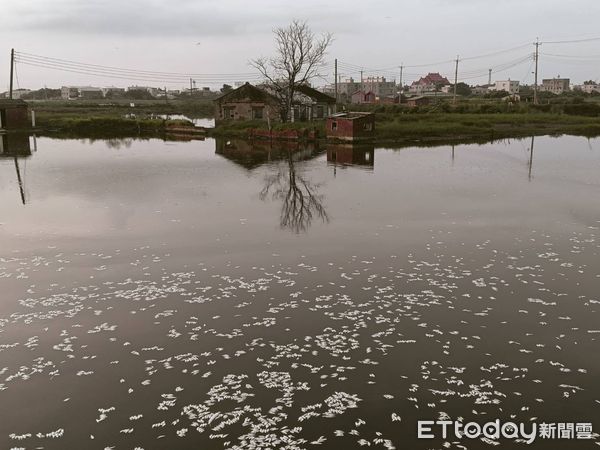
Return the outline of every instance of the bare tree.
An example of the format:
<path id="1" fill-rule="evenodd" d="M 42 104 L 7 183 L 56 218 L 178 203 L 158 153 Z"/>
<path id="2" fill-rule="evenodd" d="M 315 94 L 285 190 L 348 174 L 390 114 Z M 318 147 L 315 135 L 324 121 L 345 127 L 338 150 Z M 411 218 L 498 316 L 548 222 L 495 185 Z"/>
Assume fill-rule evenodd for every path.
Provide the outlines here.
<path id="1" fill-rule="evenodd" d="M 294 20 L 290 25 L 284 28 L 278 28 L 274 30 L 276 45 L 276 56 L 269 58 L 262 57 L 251 61 L 250 64 L 258 70 L 265 79 L 279 101 L 280 119 L 285 122 L 289 120 L 290 112 L 292 108 L 294 95 L 299 85 L 307 83 L 319 75 L 319 69 L 322 65 L 327 49 L 334 39 L 331 33 L 325 33 L 318 39 L 305 22 Z"/>
<path id="2" fill-rule="evenodd" d="M 265 185 L 260 193 L 260 197 L 263 201 L 271 194 L 272 200 L 281 200 L 280 226 L 296 233 L 304 232 L 310 227 L 315 215 L 325 223 L 329 222 L 329 218 L 322 202 L 323 196 L 318 193 L 318 186 L 311 183 L 296 171 L 292 151 L 288 151 L 287 158 L 287 164 L 280 165 L 277 172 L 265 177 Z"/>

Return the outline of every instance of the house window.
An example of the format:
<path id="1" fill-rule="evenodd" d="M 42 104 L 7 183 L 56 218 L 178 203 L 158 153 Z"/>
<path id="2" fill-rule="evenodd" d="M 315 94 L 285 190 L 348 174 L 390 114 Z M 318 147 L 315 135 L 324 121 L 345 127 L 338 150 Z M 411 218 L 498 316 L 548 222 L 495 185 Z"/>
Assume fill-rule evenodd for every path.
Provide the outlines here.
<path id="1" fill-rule="evenodd" d="M 252 109 L 252 113 L 253 119 L 263 119 L 263 108 L 261 107 L 253 107 Z"/>
<path id="2" fill-rule="evenodd" d="M 337 130 L 337 123 L 336 121 L 332 121 L 331 128 L 332 132 L 333 131 Z"/>
<path id="3" fill-rule="evenodd" d="M 366 131 L 372 131 L 372 123 L 364 123 L 363 125 L 363 129 Z"/>
<path id="4" fill-rule="evenodd" d="M 226 119 L 234 118 L 234 107 L 228 106 L 224 107 L 223 108 L 223 118 Z"/>

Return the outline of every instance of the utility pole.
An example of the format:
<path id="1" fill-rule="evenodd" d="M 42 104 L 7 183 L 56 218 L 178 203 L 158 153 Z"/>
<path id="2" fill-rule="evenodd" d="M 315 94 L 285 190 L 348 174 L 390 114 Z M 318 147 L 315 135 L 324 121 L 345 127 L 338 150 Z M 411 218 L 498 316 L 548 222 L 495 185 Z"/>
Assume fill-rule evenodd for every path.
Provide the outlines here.
<path id="1" fill-rule="evenodd" d="M 531 139 L 530 153 L 530 157 L 528 167 L 529 165 L 528 172 L 528 177 L 529 181 L 531 181 L 532 175 L 533 154 L 534 148 L 534 136 L 532 136 Z"/>
<path id="2" fill-rule="evenodd" d="M 24 186 L 20 171 L 19 165 L 18 162 L 18 158 L 15 154 L 14 159 L 14 160 L 17 176 L 18 185 L 19 187 L 22 204 L 24 205 L 26 204 L 26 200 Z"/>
<path id="3" fill-rule="evenodd" d="M 454 85 L 453 100 L 453 104 L 456 105 L 457 87 L 458 67 L 459 61 L 459 57 L 457 54 L 457 57 L 455 61 L 456 65 L 455 66 L 455 78 Z"/>
<path id="4" fill-rule="evenodd" d="M 360 71 L 361 88 L 362 90 L 363 76 L 363 70 Z"/>
<path id="5" fill-rule="evenodd" d="M 400 96 L 401 96 L 403 89 L 403 85 L 402 81 L 403 75 L 403 63 L 401 63 L 400 68 L 399 85 L 399 90 Z"/>
<path id="6" fill-rule="evenodd" d="M 9 99 L 13 99 L 13 80 L 14 60 L 14 49 L 11 49 L 11 54 L 10 73 L 10 80 L 9 95 Z"/>
<path id="7" fill-rule="evenodd" d="M 335 62 L 335 69 L 334 78 L 335 82 L 334 83 L 334 87 L 336 103 L 338 102 L 338 61 L 336 57 Z"/>
<path id="8" fill-rule="evenodd" d="M 535 62 L 535 71 L 534 92 L 534 104 L 538 104 L 538 70 L 539 48 L 539 38 L 536 38 L 536 42 L 534 43 L 535 47 L 535 52 L 534 56 Z"/>
<path id="9" fill-rule="evenodd" d="M 190 79 L 190 98 L 191 98 L 193 93 L 193 89 L 192 85 L 193 81 L 191 77 Z"/>
<path id="10" fill-rule="evenodd" d="M 490 69 L 492 68 L 488 69 L 488 85 L 489 87 L 492 83 L 492 69 Z"/>

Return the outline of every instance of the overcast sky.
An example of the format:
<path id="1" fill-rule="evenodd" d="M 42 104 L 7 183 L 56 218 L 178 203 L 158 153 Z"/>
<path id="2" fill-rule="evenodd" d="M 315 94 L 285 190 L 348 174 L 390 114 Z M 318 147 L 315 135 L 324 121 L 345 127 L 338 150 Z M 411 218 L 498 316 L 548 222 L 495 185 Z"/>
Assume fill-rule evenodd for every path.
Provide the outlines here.
<path id="1" fill-rule="evenodd" d="M 336 36 L 328 55 L 328 61 L 339 58 L 341 76 L 360 77 L 358 67 L 364 67 L 364 75 L 398 77 L 400 63 L 410 66 L 441 62 L 427 67 L 406 67 L 403 80 L 410 81 L 429 71 L 438 71 L 452 79 L 454 71 L 452 59 L 487 54 L 533 42 L 538 37 L 543 41 L 582 39 L 600 36 L 600 0 L 403 0 L 339 1 L 223 0 L 1 0 L 0 29 L 0 91 L 8 86 L 10 49 L 37 55 L 101 65 L 152 71 L 207 74 L 229 74 L 227 80 L 244 81 L 253 70 L 248 64 L 249 58 L 271 55 L 273 48 L 272 28 L 288 24 L 294 18 L 307 21 L 315 33 L 330 32 Z M 540 49 L 540 78 L 562 75 L 578 83 L 586 79 L 600 79 L 600 40 L 571 44 L 544 44 Z M 533 81 L 531 60 L 523 61 L 533 50 L 533 44 L 511 51 L 477 59 L 464 59 L 459 66 L 459 78 L 470 84 L 487 82 L 487 68 L 515 66 L 494 74 L 493 79 L 517 79 L 529 84 Z M 58 87 L 65 85 L 128 86 L 134 84 L 162 86 L 168 83 L 94 76 L 28 66 L 21 63 L 17 65 L 18 85 L 25 88 Z M 333 63 L 323 69 L 324 79 L 318 80 L 318 85 L 333 79 Z M 198 87 L 215 84 L 198 75 Z M 184 87 L 182 82 L 174 81 L 169 87 Z"/>

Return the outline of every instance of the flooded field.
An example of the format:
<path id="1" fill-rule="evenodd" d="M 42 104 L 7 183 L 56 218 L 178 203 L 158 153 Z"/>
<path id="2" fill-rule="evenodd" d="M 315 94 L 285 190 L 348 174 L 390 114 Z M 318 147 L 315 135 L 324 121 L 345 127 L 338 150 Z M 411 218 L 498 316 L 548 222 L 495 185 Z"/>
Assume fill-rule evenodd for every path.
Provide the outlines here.
<path id="1" fill-rule="evenodd" d="M 341 146 L 303 147 L 247 143 L 242 141 L 76 140 L 4 141 L 0 169 L 0 406 L 0 449 L 360 449 L 495 448 L 526 448 L 511 440 L 417 439 L 417 420 L 435 420 L 593 423 L 590 440 L 537 439 L 531 448 L 597 449 L 600 409 L 600 139 L 542 137 L 485 144 L 395 149 Z"/>

